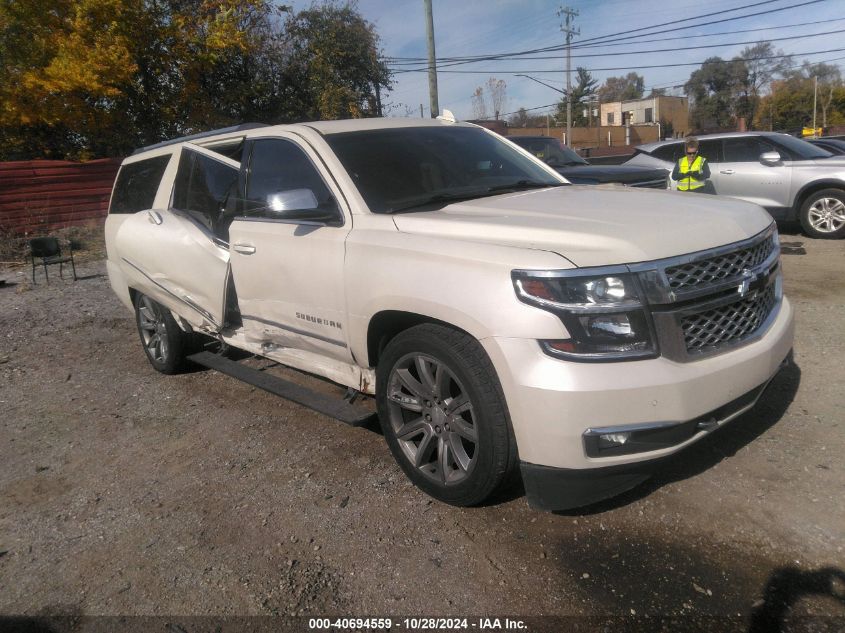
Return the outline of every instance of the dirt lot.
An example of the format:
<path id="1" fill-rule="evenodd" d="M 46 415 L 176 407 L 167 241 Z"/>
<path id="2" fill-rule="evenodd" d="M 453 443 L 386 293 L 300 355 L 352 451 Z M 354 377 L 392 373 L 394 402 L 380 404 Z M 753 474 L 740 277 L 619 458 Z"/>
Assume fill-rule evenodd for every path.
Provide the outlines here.
<path id="1" fill-rule="evenodd" d="M 845 373 L 845 244 L 785 234 L 786 291 L 797 310 L 796 364 L 777 377 L 763 403 L 673 462 L 658 477 L 625 496 L 584 511 L 555 515 L 533 511 L 517 488 L 487 507 L 461 510 L 434 502 L 407 483 L 375 428 L 352 428 L 209 370 L 168 377 L 153 372 L 141 351 L 132 316 L 113 297 L 100 259 L 79 266 L 81 279 L 31 287 L 24 269 L 0 271 L 0 383 L 0 614 L 355 615 L 677 616 L 678 631 L 717 616 L 717 630 L 775 630 L 803 614 L 845 616 L 845 422 L 843 416 Z M 820 630 L 840 630 L 845 620 L 830 620 Z"/>

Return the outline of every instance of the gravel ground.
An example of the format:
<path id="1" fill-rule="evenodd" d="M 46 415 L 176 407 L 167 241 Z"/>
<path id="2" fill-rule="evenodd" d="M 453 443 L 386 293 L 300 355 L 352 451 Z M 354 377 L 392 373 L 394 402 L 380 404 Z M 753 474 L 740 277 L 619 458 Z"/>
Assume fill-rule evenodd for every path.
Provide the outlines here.
<path id="1" fill-rule="evenodd" d="M 660 475 L 627 495 L 585 510 L 553 515 L 530 510 L 517 486 L 486 507 L 459 510 L 433 501 L 408 484 L 375 427 L 352 428 L 209 370 L 168 377 L 151 370 L 140 347 L 133 318 L 111 293 L 102 259 L 79 265 L 80 280 L 31 285 L 24 270 L 0 270 L 0 391 L 0 615 L 373 615 L 672 616 L 681 628 L 728 615 L 738 630 L 764 622 L 798 626 L 802 614 L 845 616 L 845 479 L 843 406 L 845 306 L 844 243 L 809 240 L 799 234 L 783 235 L 786 290 L 797 312 L 796 364 L 776 377 L 763 403 L 669 464 Z M 827 622 L 837 630 L 845 620 Z"/>

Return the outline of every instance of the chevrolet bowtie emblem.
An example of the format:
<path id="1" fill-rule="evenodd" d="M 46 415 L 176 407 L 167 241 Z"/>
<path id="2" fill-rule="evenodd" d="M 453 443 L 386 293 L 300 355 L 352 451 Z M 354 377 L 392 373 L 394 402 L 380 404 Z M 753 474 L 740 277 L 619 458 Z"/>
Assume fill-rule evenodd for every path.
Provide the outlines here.
<path id="1" fill-rule="evenodd" d="M 742 298 L 745 298 L 749 291 L 752 283 L 754 281 L 755 277 L 754 273 L 747 269 L 744 269 L 742 275 L 743 273 L 743 278 L 738 288 L 738 292 Z"/>

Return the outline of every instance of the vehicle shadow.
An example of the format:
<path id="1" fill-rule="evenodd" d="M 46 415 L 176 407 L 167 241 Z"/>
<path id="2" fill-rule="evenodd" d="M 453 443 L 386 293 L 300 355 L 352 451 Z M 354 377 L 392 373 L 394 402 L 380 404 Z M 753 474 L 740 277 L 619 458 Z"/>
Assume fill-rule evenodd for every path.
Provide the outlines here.
<path id="1" fill-rule="evenodd" d="M 692 477 L 708 470 L 725 459 L 731 457 L 744 447 L 759 437 L 784 417 L 799 388 L 801 376 L 800 368 L 793 361 L 781 370 L 774 378 L 754 408 L 684 450 L 661 461 L 651 478 L 630 491 L 590 506 L 554 513 L 565 516 L 593 515 L 623 507 L 650 495 L 665 485 Z"/>
<path id="2" fill-rule="evenodd" d="M 791 565 L 775 570 L 771 575 L 764 589 L 762 604 L 752 609 L 748 633 L 776 633 L 794 629 L 789 621 L 796 618 L 790 616 L 790 611 L 798 600 L 807 597 L 830 597 L 844 608 L 837 614 L 830 613 L 819 616 L 797 616 L 797 619 L 821 619 L 834 618 L 836 621 L 830 630 L 836 630 L 837 625 L 845 625 L 845 571 L 835 567 L 827 567 L 812 571 L 803 571 Z"/>

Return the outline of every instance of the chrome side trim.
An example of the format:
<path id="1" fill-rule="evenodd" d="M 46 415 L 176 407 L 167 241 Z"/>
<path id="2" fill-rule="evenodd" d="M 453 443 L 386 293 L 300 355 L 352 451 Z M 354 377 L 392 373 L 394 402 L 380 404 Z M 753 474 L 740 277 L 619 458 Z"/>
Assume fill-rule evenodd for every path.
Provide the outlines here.
<path id="1" fill-rule="evenodd" d="M 245 315 L 241 315 L 242 320 L 249 320 L 257 322 L 296 334 L 307 337 L 316 339 L 339 347 L 348 348 L 347 343 L 340 341 L 334 339 L 295 328 L 270 320 L 255 316 Z"/>

